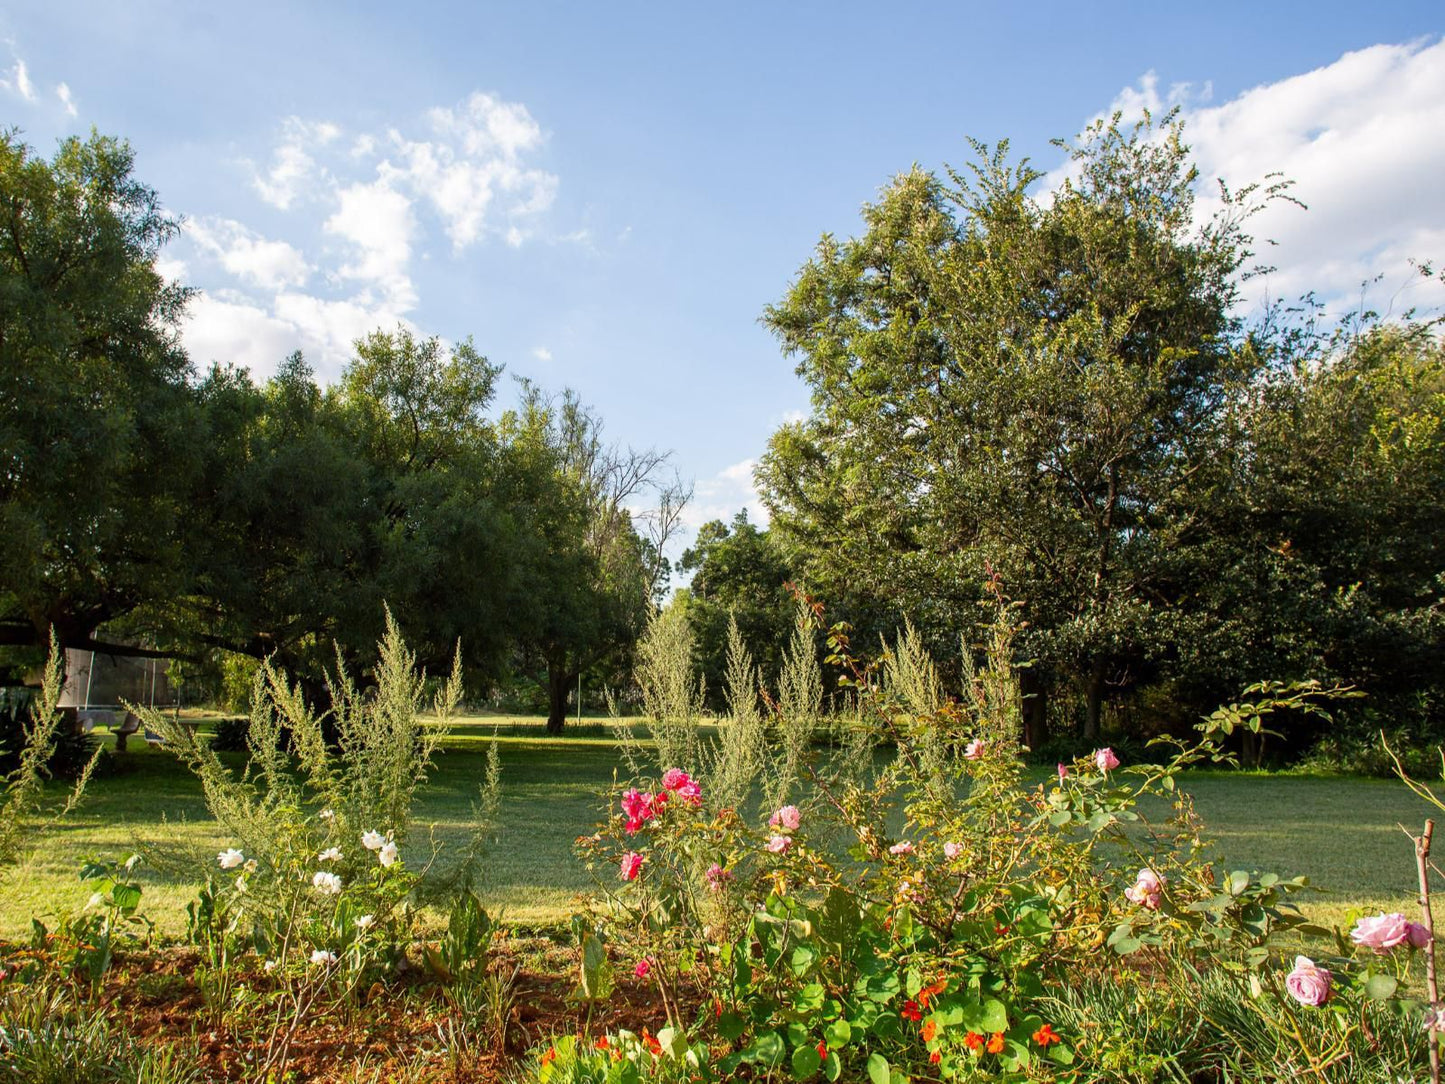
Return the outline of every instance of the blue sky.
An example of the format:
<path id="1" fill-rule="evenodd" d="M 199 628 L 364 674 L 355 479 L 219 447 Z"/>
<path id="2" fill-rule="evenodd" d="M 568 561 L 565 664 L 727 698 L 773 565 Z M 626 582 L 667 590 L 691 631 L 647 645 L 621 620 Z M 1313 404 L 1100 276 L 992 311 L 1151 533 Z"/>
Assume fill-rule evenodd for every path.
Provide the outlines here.
<path id="1" fill-rule="evenodd" d="M 1243 184 L 1274 168 L 1294 176 L 1309 213 L 1278 210 L 1256 222 L 1280 271 L 1257 288 L 1284 297 L 1312 288 L 1342 304 L 1378 272 L 1370 301 L 1381 309 L 1415 302 L 1407 259 L 1445 259 L 1445 18 L 1438 3 L 1142 5 L 784 4 L 240 5 L 13 3 L 0 16 L 0 117 L 47 155 L 60 136 L 97 129 L 132 141 L 138 173 L 189 226 L 164 254 L 167 272 L 203 290 L 185 334 L 195 362 L 241 362 L 263 377 L 291 349 L 302 348 L 324 378 L 337 374 L 357 333 L 398 322 L 453 340 L 469 334 L 490 358 L 553 389 L 571 385 L 600 411 L 614 440 L 675 450 L 677 467 L 698 483 L 693 525 L 751 502 L 750 467 L 777 425 L 807 408 L 807 393 L 757 318 L 784 290 L 822 232 L 854 233 L 860 205 L 901 169 L 966 161 L 966 136 L 1010 142 L 1046 170 L 1060 163 L 1049 143 L 1113 107 L 1182 105 L 1203 171 Z"/>

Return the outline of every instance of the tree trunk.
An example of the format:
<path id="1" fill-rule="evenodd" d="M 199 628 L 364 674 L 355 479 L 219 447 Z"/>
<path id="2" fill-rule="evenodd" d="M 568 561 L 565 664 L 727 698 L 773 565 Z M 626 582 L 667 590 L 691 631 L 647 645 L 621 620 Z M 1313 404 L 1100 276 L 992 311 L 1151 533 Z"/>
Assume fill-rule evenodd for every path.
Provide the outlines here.
<path id="1" fill-rule="evenodd" d="M 1086 689 L 1086 712 L 1083 735 L 1086 740 L 1093 741 L 1099 737 L 1104 685 L 1104 669 L 1102 664 L 1096 664 L 1090 672 Z"/>
<path id="2" fill-rule="evenodd" d="M 546 730 L 549 735 L 561 735 L 566 721 L 568 698 L 575 676 L 568 673 L 564 664 L 548 664 L 548 693 L 549 709 Z"/>
<path id="3" fill-rule="evenodd" d="M 1048 702 L 1048 686 L 1036 669 L 1031 668 L 1022 671 L 1020 677 L 1020 690 L 1023 697 L 1022 709 L 1023 717 L 1023 743 L 1031 750 L 1039 750 L 1048 740 L 1047 714 Z"/>

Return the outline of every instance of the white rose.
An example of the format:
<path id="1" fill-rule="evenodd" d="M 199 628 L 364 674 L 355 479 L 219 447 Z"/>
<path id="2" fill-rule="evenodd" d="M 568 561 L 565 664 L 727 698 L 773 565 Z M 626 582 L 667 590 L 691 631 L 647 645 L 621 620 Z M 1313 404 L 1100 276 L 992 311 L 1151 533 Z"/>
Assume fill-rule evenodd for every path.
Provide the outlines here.
<path id="1" fill-rule="evenodd" d="M 334 895 L 340 892 L 342 888 L 341 878 L 335 874 L 323 871 L 315 873 L 312 879 L 312 886 L 319 892 L 325 895 Z"/>
<path id="2" fill-rule="evenodd" d="M 243 852 L 237 849 L 227 849 L 217 854 L 217 860 L 222 870 L 229 870 L 242 865 L 245 860 Z"/>
<path id="3" fill-rule="evenodd" d="M 361 838 L 361 842 L 366 849 L 375 851 L 380 849 L 386 844 L 386 839 L 381 833 L 374 831 L 366 831 Z"/>
<path id="4" fill-rule="evenodd" d="M 310 958 L 311 964 L 325 966 L 336 962 L 337 958 L 335 954 L 329 951 L 317 949 L 313 951 Z"/>
<path id="5" fill-rule="evenodd" d="M 338 861 L 343 858 L 342 851 L 336 847 L 332 847 L 323 851 L 319 854 L 318 859 L 323 862 Z"/>
<path id="6" fill-rule="evenodd" d="M 392 841 L 388 841 L 380 850 L 378 854 L 378 858 L 383 867 L 389 867 L 398 861 L 399 855 L 397 845 Z"/>

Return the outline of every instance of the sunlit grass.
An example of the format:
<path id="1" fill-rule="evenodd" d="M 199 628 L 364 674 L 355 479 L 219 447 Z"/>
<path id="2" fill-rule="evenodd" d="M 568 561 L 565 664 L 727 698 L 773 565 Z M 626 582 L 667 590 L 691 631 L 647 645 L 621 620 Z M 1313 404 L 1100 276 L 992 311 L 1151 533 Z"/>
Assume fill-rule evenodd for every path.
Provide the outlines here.
<path id="1" fill-rule="evenodd" d="M 569 736 L 548 738 L 540 719 L 482 716 L 462 719 L 450 734 L 436 769 L 418 797 L 417 824 L 406 857 L 415 865 L 429 855 L 428 825 L 441 845 L 440 862 L 460 852 L 475 823 L 471 809 L 484 774 L 486 746 L 496 731 L 503 772 L 500 830 L 483 863 L 481 888 L 490 908 L 511 920 L 529 924 L 562 921 L 593 884 L 571 850 L 576 836 L 589 832 L 603 814 L 601 793 L 622 770 L 606 720 L 569 721 Z M 1379 780 L 1201 773 L 1187 777 L 1186 784 L 1228 868 L 1272 870 L 1288 875 L 1307 874 L 1323 891 L 1301 901 L 1312 916 L 1326 924 L 1343 923 L 1349 910 L 1412 910 L 1415 881 L 1413 851 L 1398 824 L 1418 829 L 1428 810 L 1401 785 Z M 31 917 L 83 906 L 91 890 L 76 877 L 83 859 L 155 848 L 157 862 L 146 875 L 144 909 L 165 936 L 179 935 L 184 930 L 185 908 L 217 851 L 230 844 L 205 810 L 199 786 L 168 754 L 132 740 L 130 752 L 115 757 L 116 773 L 95 782 L 80 812 L 45 838 L 39 851 L 0 882 L 0 936 L 15 938 L 27 932 Z M 173 864 L 186 853 L 192 861 Z"/>

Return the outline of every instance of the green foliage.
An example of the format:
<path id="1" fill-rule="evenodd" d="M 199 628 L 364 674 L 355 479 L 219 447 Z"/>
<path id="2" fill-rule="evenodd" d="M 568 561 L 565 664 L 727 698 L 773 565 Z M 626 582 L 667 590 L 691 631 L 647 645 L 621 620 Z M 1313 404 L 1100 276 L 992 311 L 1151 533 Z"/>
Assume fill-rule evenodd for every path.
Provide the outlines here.
<path id="1" fill-rule="evenodd" d="M 1322 1073 L 1363 1054 L 1371 1030 L 1422 1008 L 1401 996 L 1412 957 L 1404 949 L 1385 959 L 1347 945 L 1325 961 L 1335 977 L 1323 1012 L 1288 993 L 1271 946 L 1282 935 L 1322 937 L 1294 905 L 1307 880 L 1218 866 L 1177 777 L 1187 767 L 1233 761 L 1220 743 L 1234 727 L 1262 729 L 1273 712 L 1309 706 L 1331 690 L 1264 684 L 1203 722 L 1196 744 L 1177 743 L 1163 762 L 1122 766 L 1107 748 L 1060 769 L 1057 787 L 1029 786 L 1019 757 L 1023 709 L 1014 658 L 1019 606 L 1004 599 L 995 578 L 994 618 L 986 629 L 979 664 L 968 651 L 961 698 L 947 698 L 915 632 L 904 631 L 880 666 L 854 657 L 845 629 L 834 628 L 829 644 L 873 731 L 897 751 L 891 760 L 859 774 L 849 759 L 805 758 L 793 806 L 762 812 L 757 829 L 730 808 L 711 809 L 686 776 L 635 780 L 600 833 L 579 842 L 593 870 L 620 870 L 620 881 L 603 877 L 606 939 L 594 937 L 597 970 L 620 955 L 657 994 L 673 1028 L 682 1028 L 679 992 L 689 988 L 716 1008 L 700 1015 L 682 1049 L 705 1040 L 719 1074 L 789 1072 L 795 1079 L 1034 1078 L 1110 1079 L 1111 1069 L 1139 1056 L 1145 1079 L 1170 1073 L 1171 1062 L 1152 1052 L 1154 1013 L 1144 1013 L 1104 1036 L 1062 1010 L 1059 992 L 1084 981 L 1155 984 L 1171 988 L 1175 1016 L 1193 1005 L 1182 993 L 1203 974 L 1218 975 L 1251 1025 L 1229 1022 L 1250 1045 L 1222 1064 L 1210 1045 L 1195 1064 L 1245 1068 L 1252 1079 L 1269 1079 L 1271 1056 Z M 1145 811 L 1162 805 L 1172 812 L 1161 822 Z"/>
<path id="2" fill-rule="evenodd" d="M 187 384 L 188 363 L 178 344 L 178 321 L 190 292 L 165 282 L 153 267 L 156 255 L 180 224 L 164 213 L 155 192 L 132 177 L 133 153 L 125 142 L 96 135 L 63 140 L 51 161 L 38 157 L 10 131 L 0 132 L 0 213 L 9 226 L 0 239 L 0 463 L 5 462 L 0 495 L 0 643 L 42 646 L 52 628 L 64 646 L 85 644 L 98 627 L 185 587 L 190 488 L 196 476 L 199 418 Z"/>
<path id="3" fill-rule="evenodd" d="M 207 1079 L 197 1048 L 185 1042 L 155 1046 L 137 1041 L 106 1013 L 95 1011 L 94 1006 L 77 1004 L 69 990 L 42 977 L 38 982 L 11 981 L 0 995 L 0 1084 L 198 1084 Z"/>
<path id="4" fill-rule="evenodd" d="M 20 733 L 21 740 L 14 752 L 16 765 L 0 782 L 0 870 L 16 861 L 22 854 L 36 828 L 35 819 L 40 812 L 44 783 L 57 751 L 69 738 L 62 731 L 66 721 L 58 706 L 63 686 L 63 655 L 56 637 L 52 631 L 49 654 L 43 672 L 41 689 L 29 704 L 30 723 Z M 58 816 L 63 817 L 77 806 L 99 758 L 98 749 L 76 768 L 72 790 Z"/>
<path id="5" fill-rule="evenodd" d="M 1108 701 L 1158 691 L 1127 723 L 1140 736 L 1181 725 L 1237 688 L 1267 678 L 1353 684 L 1387 705 L 1374 725 L 1400 714 L 1438 726 L 1439 612 L 1444 430 L 1439 327 L 1415 321 L 1384 327 L 1367 316 L 1332 335 L 1276 309 L 1252 327 L 1237 317 L 1238 283 L 1251 272 L 1247 219 L 1270 200 L 1290 198 L 1284 181 L 1224 191 L 1221 212 L 1203 223 L 1194 216 L 1195 176 L 1177 117 L 1126 128 L 1116 118 L 1093 125 L 1073 148 L 1068 178 L 1044 200 L 1034 194 L 1038 171 L 982 145 L 971 168 L 942 177 L 916 169 L 895 179 L 865 211 L 859 237 L 825 238 L 766 320 L 813 391 L 811 416 L 776 432 L 757 474 L 776 542 L 799 576 L 832 599 L 863 636 L 891 635 L 907 615 L 939 659 L 982 591 L 979 571 L 988 561 L 1027 605 L 1019 651 L 1030 658 L 1029 745 L 1044 745 L 1047 721 L 1081 722 L 1085 742 L 1097 738 Z M 1302 727 L 1290 740 L 1297 749 L 1320 732 Z"/>
<path id="6" fill-rule="evenodd" d="M 698 764 L 698 728 L 704 708 L 705 687 L 693 668 L 694 645 L 692 632 L 683 605 L 675 602 L 666 608 L 653 613 L 637 649 L 636 679 L 641 693 L 644 710 L 649 720 L 659 774 L 671 767 Z"/>
<path id="7" fill-rule="evenodd" d="M 794 577 L 769 529 L 761 529 L 749 522 L 746 511 L 741 512 L 728 524 L 712 520 L 699 528 L 693 545 L 682 554 L 678 570 L 692 574 L 688 595 L 688 617 L 696 638 L 696 664 L 703 674 L 710 694 L 710 706 L 722 710 L 725 678 L 721 665 L 727 657 L 730 624 L 735 623 L 763 672 L 770 675 L 780 673 L 784 652 L 794 627 L 794 605 L 785 588 Z"/>

